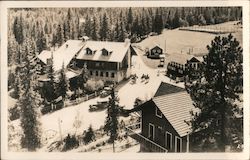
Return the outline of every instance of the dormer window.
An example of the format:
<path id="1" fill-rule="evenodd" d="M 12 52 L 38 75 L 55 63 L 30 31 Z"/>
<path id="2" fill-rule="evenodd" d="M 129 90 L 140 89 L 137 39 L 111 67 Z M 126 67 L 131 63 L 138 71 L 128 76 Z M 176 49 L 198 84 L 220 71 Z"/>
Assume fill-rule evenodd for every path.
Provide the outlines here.
<path id="1" fill-rule="evenodd" d="M 92 55 L 93 53 L 93 52 L 90 48 L 86 48 L 86 54 L 88 55 Z"/>
<path id="2" fill-rule="evenodd" d="M 112 52 L 113 51 L 108 51 L 107 49 L 103 48 L 102 51 L 102 55 L 105 56 L 109 56 Z"/>

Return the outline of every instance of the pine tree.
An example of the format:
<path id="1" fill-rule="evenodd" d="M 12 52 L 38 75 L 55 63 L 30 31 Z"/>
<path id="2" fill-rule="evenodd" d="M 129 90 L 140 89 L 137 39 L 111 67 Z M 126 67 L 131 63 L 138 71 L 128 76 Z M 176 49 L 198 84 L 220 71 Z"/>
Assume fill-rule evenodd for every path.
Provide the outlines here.
<path id="1" fill-rule="evenodd" d="M 63 100 L 65 100 L 67 94 L 68 86 L 68 81 L 66 77 L 64 64 L 63 62 L 62 69 L 60 71 L 60 75 L 59 79 L 58 88 L 57 90 L 59 95 L 62 96 Z"/>
<path id="2" fill-rule="evenodd" d="M 89 77 L 88 72 L 87 66 L 85 63 L 82 69 L 81 73 L 77 81 L 77 84 L 78 88 L 82 89 L 83 91 L 84 89 L 84 85 L 88 80 Z"/>
<path id="3" fill-rule="evenodd" d="M 24 39 L 23 27 L 23 23 L 22 16 L 19 17 L 21 18 L 15 17 L 15 18 L 13 26 L 13 31 L 15 38 L 19 45 L 21 45 L 23 43 Z"/>
<path id="4" fill-rule="evenodd" d="M 95 135 L 91 125 L 90 125 L 88 129 L 88 130 L 84 136 L 84 138 L 83 139 L 86 144 L 87 144 L 95 139 Z"/>
<path id="5" fill-rule="evenodd" d="M 126 30 L 129 32 L 131 32 L 133 23 L 134 23 L 133 18 L 132 8 L 130 6 L 127 17 L 127 21 Z M 121 13 L 122 15 L 122 12 Z"/>
<path id="6" fill-rule="evenodd" d="M 47 63 L 48 67 L 47 65 L 48 69 L 47 74 L 49 80 L 48 84 L 49 82 L 49 86 L 45 89 L 47 90 L 45 94 L 46 94 L 47 100 L 52 103 L 53 106 L 53 101 L 56 97 L 56 89 L 55 74 L 54 67 L 53 63 L 54 63 L 53 57 L 53 53 L 52 52 L 51 58 L 48 64 Z"/>
<path id="7" fill-rule="evenodd" d="M 209 52 L 204 58 L 203 66 L 200 75 L 201 75 L 197 80 L 187 84 L 186 87 L 195 105 L 201 112 L 196 113 L 192 113 L 193 119 L 190 121 L 193 131 L 199 130 L 195 135 L 193 141 L 195 146 L 198 142 L 203 142 L 203 151 L 207 151 L 213 147 L 213 151 L 225 151 L 226 146 L 230 146 L 232 151 L 242 149 L 243 139 L 243 114 L 242 108 L 239 107 L 235 101 L 240 101 L 240 95 L 242 94 L 243 82 L 243 73 L 242 62 L 243 60 L 242 49 L 239 45 L 239 43 L 230 33 L 229 36 L 221 38 L 220 36 L 214 38 L 210 46 L 207 47 Z M 214 142 L 210 140 L 216 140 Z"/>
<path id="8" fill-rule="evenodd" d="M 172 26 L 173 28 L 177 28 L 180 27 L 180 18 L 178 10 L 176 10 L 174 17 L 172 21 Z"/>
<path id="9" fill-rule="evenodd" d="M 64 40 L 63 32 L 60 23 L 57 27 L 56 36 L 55 34 L 56 38 L 57 39 L 55 39 L 57 44 L 60 46 L 63 44 Z"/>
<path id="10" fill-rule="evenodd" d="M 154 18 L 154 22 L 153 26 L 154 32 L 158 33 L 159 34 L 160 34 L 163 28 L 163 24 L 162 15 L 160 14 L 158 9 L 157 8 L 156 13 Z"/>
<path id="11" fill-rule="evenodd" d="M 97 28 L 96 19 L 94 16 L 92 27 L 92 32 L 91 37 L 93 40 L 97 40 L 98 39 L 97 32 Z"/>
<path id="12" fill-rule="evenodd" d="M 91 36 L 92 32 L 92 26 L 91 17 L 90 19 L 88 15 L 87 14 L 85 23 L 84 28 L 84 34 L 89 37 Z"/>
<path id="13" fill-rule="evenodd" d="M 108 27 L 108 23 L 106 14 L 105 12 L 102 18 L 100 29 L 99 33 L 101 41 L 106 41 L 108 38 L 108 34 L 109 32 Z"/>
<path id="14" fill-rule="evenodd" d="M 114 87 L 113 89 L 112 87 L 111 98 L 109 100 L 109 105 L 107 111 L 107 115 L 104 128 L 104 129 L 108 136 L 109 134 L 109 139 L 113 144 L 113 152 L 115 152 L 115 140 L 117 139 L 118 135 L 118 116 L 121 109 L 121 108 L 118 104 L 118 99 L 115 95 Z"/>
<path id="15" fill-rule="evenodd" d="M 22 63 L 20 66 L 20 76 L 22 80 L 20 86 L 21 90 L 17 105 L 20 109 L 20 121 L 23 132 L 23 135 L 21 139 L 21 143 L 22 147 L 26 148 L 30 151 L 34 151 L 41 146 L 41 126 L 40 128 L 41 123 L 39 122 L 41 102 L 41 98 L 39 93 L 38 92 L 36 69 L 36 59 L 34 55 L 35 49 L 31 47 L 35 46 L 28 40 L 26 40 L 25 45 L 26 54 L 22 57 Z"/>
<path id="16" fill-rule="evenodd" d="M 20 89 L 21 79 L 19 71 L 20 72 L 18 69 L 18 66 L 15 70 L 15 79 L 14 77 L 15 81 L 14 79 L 13 90 L 14 90 L 13 93 L 13 98 L 17 98 L 18 99 L 20 95 Z"/>
<path id="17" fill-rule="evenodd" d="M 38 53 L 40 53 L 47 48 L 47 45 L 45 36 L 42 30 L 39 34 L 38 39 L 36 42 L 37 49 Z"/>
<path id="18" fill-rule="evenodd" d="M 116 41 L 120 41 L 118 40 L 120 37 L 119 38 L 120 34 L 119 36 L 120 33 L 120 29 L 118 20 L 117 20 L 114 31 L 114 38 Z"/>
<path id="19" fill-rule="evenodd" d="M 118 38 L 118 42 L 124 42 L 125 38 L 125 31 L 123 26 L 124 26 L 123 22 L 121 22 L 120 25 L 119 34 Z"/>

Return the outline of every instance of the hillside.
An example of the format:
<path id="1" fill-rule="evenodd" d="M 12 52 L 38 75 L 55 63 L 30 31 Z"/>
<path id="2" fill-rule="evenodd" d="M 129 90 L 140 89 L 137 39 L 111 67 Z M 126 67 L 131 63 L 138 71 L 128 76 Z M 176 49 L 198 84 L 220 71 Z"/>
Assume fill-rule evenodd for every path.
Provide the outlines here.
<path id="1" fill-rule="evenodd" d="M 172 30 L 164 30 L 161 34 L 157 36 L 153 36 L 149 37 L 137 44 L 139 46 L 143 49 L 148 48 L 155 44 L 161 45 L 163 49 L 165 48 L 167 53 L 169 54 L 178 53 L 184 53 L 188 52 L 189 49 L 193 48 L 194 52 L 192 53 L 197 54 L 202 54 L 207 53 L 207 51 L 206 46 L 209 45 L 216 35 L 216 34 L 205 33 L 201 32 L 187 31 L 181 30 L 180 31 L 179 28 Z M 237 26 L 233 25 L 237 22 L 228 22 L 226 23 L 208 26 L 205 27 L 213 27 L 221 28 L 219 27 L 228 28 L 232 28 Z M 234 33 L 233 32 L 233 36 L 242 44 L 242 29 L 238 29 L 238 31 Z M 220 36 L 224 36 L 228 34 L 223 34 Z"/>

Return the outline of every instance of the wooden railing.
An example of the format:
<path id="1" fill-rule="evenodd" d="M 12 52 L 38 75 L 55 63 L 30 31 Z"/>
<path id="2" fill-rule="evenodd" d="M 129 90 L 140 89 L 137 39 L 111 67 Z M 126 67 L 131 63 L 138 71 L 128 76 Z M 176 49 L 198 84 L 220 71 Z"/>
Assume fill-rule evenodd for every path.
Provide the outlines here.
<path id="1" fill-rule="evenodd" d="M 141 123 L 137 123 L 127 126 L 125 126 L 125 130 L 129 136 L 130 136 L 136 140 L 141 144 L 142 144 L 147 147 L 149 151 L 154 152 L 167 152 L 169 151 L 165 148 L 161 146 L 149 139 L 145 137 L 139 133 L 137 133 L 139 132 L 137 131 L 141 129 Z"/>
<path id="2" fill-rule="evenodd" d="M 77 98 L 74 100 L 66 100 L 65 103 L 65 107 L 79 104 L 85 101 L 95 98 L 95 97 L 99 96 L 99 93 L 98 92 L 94 92 L 94 93 L 87 95 L 86 95 L 82 97 Z"/>

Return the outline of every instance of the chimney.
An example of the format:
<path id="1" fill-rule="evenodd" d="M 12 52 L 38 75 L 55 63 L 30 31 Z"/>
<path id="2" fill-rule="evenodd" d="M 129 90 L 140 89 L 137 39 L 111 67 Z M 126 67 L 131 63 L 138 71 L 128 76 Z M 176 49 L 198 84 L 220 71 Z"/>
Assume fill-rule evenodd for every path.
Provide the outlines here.
<path id="1" fill-rule="evenodd" d="M 126 46 L 130 44 L 130 39 L 126 38 L 124 42 L 125 42 L 125 46 Z"/>
<path id="2" fill-rule="evenodd" d="M 66 48 L 68 48 L 68 44 L 66 44 Z"/>

